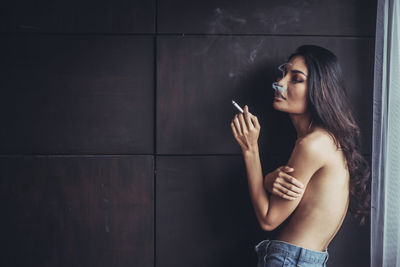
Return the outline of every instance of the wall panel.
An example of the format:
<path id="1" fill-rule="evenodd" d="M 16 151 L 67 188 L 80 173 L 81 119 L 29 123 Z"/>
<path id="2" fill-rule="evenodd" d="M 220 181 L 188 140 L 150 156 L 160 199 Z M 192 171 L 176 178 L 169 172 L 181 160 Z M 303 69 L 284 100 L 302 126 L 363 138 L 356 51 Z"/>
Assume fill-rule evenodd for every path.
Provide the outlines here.
<path id="1" fill-rule="evenodd" d="M 271 84 L 275 79 L 276 67 L 286 61 L 288 56 L 301 44 L 317 44 L 332 50 L 337 56 L 342 67 L 349 97 L 362 132 L 363 140 L 362 152 L 368 155 L 371 151 L 371 130 L 373 67 L 374 40 L 370 38 L 301 37 L 224 36 L 220 37 L 158 37 L 157 75 L 157 154 L 214 154 L 241 153 L 231 133 L 230 122 L 237 111 L 231 104 L 232 98 L 242 106 L 247 104 L 251 112 L 256 115 L 261 123 L 260 146 L 264 147 L 261 152 L 276 153 L 282 149 L 286 151 L 292 148 L 295 131 L 286 113 L 278 112 L 272 108 L 273 94 Z"/>
<path id="2" fill-rule="evenodd" d="M 257 257 L 253 247 L 260 241 L 267 238 L 274 239 L 280 228 L 272 232 L 266 232 L 262 231 L 257 221 L 251 202 L 248 190 L 245 166 L 241 156 L 157 156 L 156 202 L 156 266 L 160 267 L 169 266 L 208 266 L 212 267 L 227 266 L 257 266 Z M 336 266 L 351 267 L 357 266 L 365 267 L 369 266 L 369 222 L 361 228 L 348 213 L 341 229 L 328 248 L 329 258 L 327 266 L 338 267 Z M 276 164 L 273 156 L 264 159 L 264 172 Z"/>
<path id="3" fill-rule="evenodd" d="M 64 1 L 38 1 L 21 0 L 17 1 L 9 1 L 3 4 L 0 13 L 0 32 L 41 32 L 74 33 L 154 33 L 155 1 L 137 0 L 116 0 L 112 1 L 98 0 L 80 1 L 76 0 Z"/>
<path id="4" fill-rule="evenodd" d="M 199 1 L 171 0 L 158 0 L 158 28 L 161 33 L 195 33 L 218 34 L 279 34 L 302 35 L 344 35 L 348 36 L 363 35 L 375 35 L 376 1 L 364 1 L 360 0 L 350 1 L 343 0 L 307 1 L 288 0 L 284 1 L 274 0 L 265 1 L 261 0 L 250 1 L 246 2 L 235 0 Z"/>
<path id="5" fill-rule="evenodd" d="M 154 238 L 154 193 L 153 183 L 154 169 L 153 156 L 123 156 L 81 157 L 28 156 L 24 157 L 0 157 L 0 199 L 2 214 L 0 224 L 2 231 L 2 266 L 107 266 L 153 266 Z"/>
<path id="6" fill-rule="evenodd" d="M 21 153 L 88 154 L 99 153 L 104 154 L 153 153 L 154 81 L 153 42 L 151 37 L 124 36 L 56 36 L 36 35 L 17 35 L 7 36 L 2 44 L 1 54 L 4 59 L 0 63 L 4 76 L 0 81 L 3 95 L 0 101 L 0 119 L 4 122 L 0 133 L 0 152 L 10 154 Z"/>

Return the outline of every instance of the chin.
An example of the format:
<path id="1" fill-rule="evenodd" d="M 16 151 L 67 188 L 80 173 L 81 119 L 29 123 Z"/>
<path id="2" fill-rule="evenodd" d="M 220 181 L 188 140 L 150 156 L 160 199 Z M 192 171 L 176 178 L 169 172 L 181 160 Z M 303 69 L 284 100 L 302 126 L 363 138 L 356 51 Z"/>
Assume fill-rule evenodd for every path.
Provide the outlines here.
<path id="1" fill-rule="evenodd" d="M 280 105 L 280 103 L 276 101 L 273 101 L 272 107 L 276 110 L 280 111 L 284 111 Z"/>

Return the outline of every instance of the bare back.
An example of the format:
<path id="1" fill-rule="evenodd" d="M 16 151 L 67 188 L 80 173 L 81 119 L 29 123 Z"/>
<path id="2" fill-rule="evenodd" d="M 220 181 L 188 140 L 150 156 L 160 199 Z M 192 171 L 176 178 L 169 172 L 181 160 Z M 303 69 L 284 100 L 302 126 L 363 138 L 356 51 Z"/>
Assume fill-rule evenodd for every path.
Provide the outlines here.
<path id="1" fill-rule="evenodd" d="M 287 242 L 313 250 L 321 251 L 325 251 L 329 244 L 340 228 L 347 212 L 349 200 L 349 174 L 343 151 L 337 150 L 332 138 L 328 134 L 322 130 L 315 130 L 312 134 L 316 138 L 325 138 L 326 141 L 321 149 L 326 153 L 328 159 L 324 166 L 314 173 L 310 180 L 299 205 L 289 218 L 286 221 L 278 235 L 278 239 Z"/>

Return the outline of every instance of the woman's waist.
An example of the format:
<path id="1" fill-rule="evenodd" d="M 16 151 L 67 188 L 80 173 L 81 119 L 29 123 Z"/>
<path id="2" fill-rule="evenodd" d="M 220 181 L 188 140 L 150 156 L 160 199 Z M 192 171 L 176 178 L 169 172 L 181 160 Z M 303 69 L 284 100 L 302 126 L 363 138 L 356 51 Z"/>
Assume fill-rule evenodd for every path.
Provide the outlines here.
<path id="1" fill-rule="evenodd" d="M 297 231 L 289 227 L 289 225 L 284 225 L 286 226 L 277 234 L 276 239 L 285 242 L 301 247 L 305 248 L 310 250 L 323 252 L 327 250 L 329 244 L 327 241 L 328 237 L 324 237 L 319 233 L 312 230 L 302 229 L 301 231 Z"/>
<path id="2" fill-rule="evenodd" d="M 342 214 L 331 212 L 330 214 L 315 208 L 313 210 L 301 209 L 298 207 L 296 211 L 286 220 L 276 235 L 276 239 L 280 240 L 314 250 L 321 251 L 325 251 L 343 223 L 343 216 L 338 216 Z"/>

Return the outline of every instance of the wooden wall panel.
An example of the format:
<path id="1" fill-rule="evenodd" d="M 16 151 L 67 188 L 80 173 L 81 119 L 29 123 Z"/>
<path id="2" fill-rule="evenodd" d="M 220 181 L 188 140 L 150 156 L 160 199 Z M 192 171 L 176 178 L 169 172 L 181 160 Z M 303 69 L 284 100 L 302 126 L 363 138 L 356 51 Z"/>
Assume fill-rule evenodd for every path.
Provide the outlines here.
<path id="1" fill-rule="evenodd" d="M 3 123 L 0 133 L 0 153 L 16 154 L 20 153 L 89 154 L 99 153 L 106 154 L 152 153 L 154 144 L 153 130 L 154 122 L 154 68 L 153 41 L 151 37 L 125 36 L 56 36 L 36 35 L 8 35 L 1 44 L 0 54 L 3 59 L 0 64 L 4 76 L 0 81 L 2 96 L 0 100 L 0 118 Z"/>
<path id="2" fill-rule="evenodd" d="M 328 48 L 336 54 L 342 66 L 350 100 L 362 131 L 363 139 L 363 153 L 367 154 L 371 153 L 372 101 L 373 79 L 374 40 L 370 38 L 274 37 L 248 36 L 196 37 L 159 37 L 157 67 L 157 154 L 190 154 L 241 153 L 231 133 L 230 123 L 236 111 L 231 103 L 231 98 L 243 106 L 247 104 L 253 114 L 257 115 L 261 123 L 260 146 L 269 153 L 276 153 L 280 150 L 292 149 L 295 132 L 287 114 L 272 109 L 273 92 L 271 85 L 275 78 L 274 74 L 278 65 L 286 61 L 288 56 L 301 44 L 315 44 Z"/>
<path id="3" fill-rule="evenodd" d="M 350 96 L 363 136 L 362 152 L 369 157 L 371 152 L 373 72 L 376 0 L 278 1 L 254 1 L 246 2 L 233 0 L 201 1 L 164 0 L 71 1 L 22 1 L 4 3 L 0 9 L 0 64 L 2 96 L 0 102 L 0 204 L 3 212 L 0 224 L 2 231 L 2 266 L 178 266 L 255 266 L 257 260 L 253 245 L 268 237 L 273 238 L 276 232 L 264 233 L 258 225 L 249 196 L 243 161 L 229 125 L 236 111 L 231 104 L 231 98 L 243 106 L 247 104 L 261 122 L 260 149 L 264 175 L 287 162 L 294 143 L 295 132 L 287 115 L 272 109 L 272 82 L 275 78 L 275 69 L 301 44 L 315 44 L 323 46 L 336 53 L 343 69 Z M 327 266 L 336 267 L 369 266 L 369 223 L 361 228 L 347 215 L 343 226 L 329 247 L 330 257 Z"/>
<path id="4" fill-rule="evenodd" d="M 362 226 L 358 225 L 357 221 L 348 213 L 339 231 L 328 247 L 329 257 L 327 263 L 327 267 L 370 267 L 370 221 L 369 218 L 365 225 Z"/>
<path id="5" fill-rule="evenodd" d="M 360 35 L 367 35 L 371 36 L 375 34 L 376 9 L 377 1 L 373 0 L 363 1 L 364 0 L 348 1 L 344 0 L 308 1 L 286 0 L 287 1 L 273 0 L 266 1 L 258 0 L 245 2 L 236 0 L 198 1 L 172 0 L 158 0 L 158 30 L 163 33 L 196 33 L 219 34 L 279 34 L 302 35 L 345 35 L 349 36 Z"/>
<path id="6" fill-rule="evenodd" d="M 154 170 L 153 156 L 126 156 L 80 157 L 29 156 L 25 157 L 0 157 L 0 199 L 2 214 L 0 224 L 2 231 L 2 266 L 39 266 L 43 267 L 98 266 L 153 266 L 154 241 L 154 225 L 153 188 Z"/>
<path id="7" fill-rule="evenodd" d="M 258 226 L 257 220 L 253 213 L 247 187 L 247 183 L 240 156 L 228 156 L 224 157 L 216 156 L 166 157 L 158 156 L 157 161 L 156 200 L 156 267 L 205 266 L 256 266 L 256 255 L 252 247 L 257 240 L 265 235 Z"/>
<path id="8" fill-rule="evenodd" d="M 117 0 L 111 1 L 99 0 L 81 1 L 77 0 L 63 1 L 38 1 L 21 0 L 17 1 L 9 1 L 3 4 L 0 13 L 0 31 L 5 32 L 37 32 L 80 33 L 153 33 L 155 28 L 154 22 L 155 10 L 155 0 Z"/>
<path id="9" fill-rule="evenodd" d="M 244 163 L 241 156 L 157 156 L 156 202 L 156 266 L 160 267 L 169 266 L 208 266 L 212 267 L 229 266 L 256 266 L 257 257 L 253 247 L 260 241 L 267 238 L 273 239 L 279 228 L 272 232 L 263 232 L 258 223 L 250 200 Z M 337 266 L 350 267 L 354 266 L 367 267 L 369 262 L 369 222 L 362 227 L 358 226 L 354 219 L 348 214 L 341 229 L 328 248 L 329 255 L 328 266 L 337 267 Z M 264 176 L 276 163 L 274 157 L 264 158 L 263 170 Z M 356 255 L 350 259 L 348 255 Z"/>

